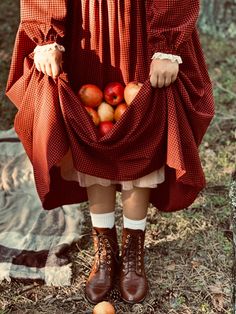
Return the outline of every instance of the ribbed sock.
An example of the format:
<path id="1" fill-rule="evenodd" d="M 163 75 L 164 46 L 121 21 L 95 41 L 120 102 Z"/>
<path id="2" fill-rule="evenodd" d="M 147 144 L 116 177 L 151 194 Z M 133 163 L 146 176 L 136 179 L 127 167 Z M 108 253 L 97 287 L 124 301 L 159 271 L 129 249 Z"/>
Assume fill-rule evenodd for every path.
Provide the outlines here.
<path id="1" fill-rule="evenodd" d="M 145 219 L 139 220 L 132 220 L 128 218 L 123 215 L 123 220 L 124 228 L 127 228 L 135 230 L 140 230 L 144 231 L 146 227 L 146 223 L 147 217 L 143 218 Z"/>
<path id="2" fill-rule="evenodd" d="M 102 228 L 110 228 L 110 229 L 114 227 L 115 221 L 115 211 L 112 211 L 114 212 L 99 214 L 95 214 L 90 212 L 92 223 L 93 227 Z"/>

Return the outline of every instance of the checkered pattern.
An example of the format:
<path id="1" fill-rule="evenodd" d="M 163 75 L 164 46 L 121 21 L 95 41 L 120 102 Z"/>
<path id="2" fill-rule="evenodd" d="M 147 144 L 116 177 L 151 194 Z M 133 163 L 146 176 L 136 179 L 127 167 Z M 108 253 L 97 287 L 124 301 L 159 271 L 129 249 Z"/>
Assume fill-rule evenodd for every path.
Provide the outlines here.
<path id="1" fill-rule="evenodd" d="M 166 164 L 166 180 L 156 189 L 152 189 L 151 202 L 163 211 L 174 211 L 190 205 L 205 184 L 204 176 L 199 158 L 198 147 L 214 113 L 211 83 L 208 74 L 195 26 L 199 11 L 199 1 L 187 0 L 125 0 L 72 0 L 67 2 L 60 0 L 21 0 L 21 22 L 17 36 L 7 90 L 8 95 L 19 109 L 15 119 L 15 128 L 33 165 L 37 189 L 45 210 L 64 204 L 76 203 L 87 199 L 86 190 L 74 181 L 66 181 L 61 178 L 59 169 L 56 165 L 71 147 L 75 167 L 78 171 L 96 176 L 120 181 L 137 179 Z M 120 121 L 115 126 L 111 132 L 100 139 L 93 122 L 76 96 L 76 92 L 82 84 L 93 83 L 103 88 L 108 82 L 116 80 L 125 83 L 136 80 L 144 83 L 143 87 Z M 31 53 L 37 44 L 44 44 L 55 40 L 65 45 L 64 71 L 57 82 L 37 72 L 34 66 Z M 148 76 L 151 56 L 156 51 L 180 55 L 183 60 L 177 81 L 168 88 L 156 89 L 151 87 Z"/>

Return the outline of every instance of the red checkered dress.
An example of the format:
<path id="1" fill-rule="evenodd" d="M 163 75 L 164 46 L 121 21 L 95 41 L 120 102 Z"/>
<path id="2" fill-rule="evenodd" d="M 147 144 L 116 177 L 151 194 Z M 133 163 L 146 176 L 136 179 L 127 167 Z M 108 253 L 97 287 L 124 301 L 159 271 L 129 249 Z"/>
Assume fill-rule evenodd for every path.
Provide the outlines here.
<path id="1" fill-rule="evenodd" d="M 151 201 L 159 210 L 170 211 L 181 209 L 191 204 L 205 184 L 204 176 L 199 158 L 198 147 L 214 113 L 211 83 L 207 71 L 196 28 L 196 22 L 199 12 L 199 0 L 185 0 L 50 0 L 21 0 L 21 21 L 17 35 L 7 89 L 7 94 L 19 110 L 15 118 L 15 128 L 33 165 L 36 185 L 40 197 L 46 210 L 65 204 L 81 202 L 87 199 L 86 189 L 79 186 L 78 182 L 64 180 L 61 176 L 59 164 L 70 147 L 72 154 L 73 164 L 77 171 L 104 178 L 121 181 L 137 179 L 165 165 L 165 181 L 151 192 Z M 115 81 L 125 83 L 136 80 L 144 83 L 143 87 L 120 121 L 117 122 L 111 132 L 100 138 L 93 122 L 76 96 L 76 92 L 82 84 L 93 83 L 103 88 L 108 82 Z M 150 86 L 149 76 L 150 57 L 155 52 L 171 53 L 181 56 L 183 60 L 177 81 L 167 88 L 155 89 Z M 36 45 L 50 43 L 56 41 L 65 45 L 66 51 L 64 58 L 64 72 L 56 82 L 36 70 L 34 65 L 32 52 Z"/>

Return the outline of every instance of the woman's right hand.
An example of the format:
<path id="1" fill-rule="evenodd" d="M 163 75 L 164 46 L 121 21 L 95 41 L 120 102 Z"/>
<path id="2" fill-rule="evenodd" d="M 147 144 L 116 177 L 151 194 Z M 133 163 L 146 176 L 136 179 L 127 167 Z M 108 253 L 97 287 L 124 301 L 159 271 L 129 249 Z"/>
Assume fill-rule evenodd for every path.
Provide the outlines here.
<path id="1" fill-rule="evenodd" d="M 36 67 L 38 71 L 43 73 L 55 79 L 59 76 L 62 71 L 62 62 L 63 52 L 57 49 L 53 50 L 45 51 L 41 51 L 35 52 L 34 57 L 34 62 Z"/>

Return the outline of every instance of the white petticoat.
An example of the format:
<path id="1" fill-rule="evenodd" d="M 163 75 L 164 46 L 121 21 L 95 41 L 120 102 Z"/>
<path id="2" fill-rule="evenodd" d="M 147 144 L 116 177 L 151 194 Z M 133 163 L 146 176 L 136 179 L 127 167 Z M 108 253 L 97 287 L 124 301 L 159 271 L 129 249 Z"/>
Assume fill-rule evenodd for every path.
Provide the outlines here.
<path id="1" fill-rule="evenodd" d="M 136 187 L 147 188 L 156 188 L 160 183 L 164 182 L 165 178 L 165 171 L 164 166 L 159 169 L 154 171 L 149 174 L 135 180 L 125 181 L 118 181 L 97 177 L 83 173 L 77 171 L 74 167 L 70 149 L 62 160 L 56 165 L 60 167 L 61 176 L 62 176 L 64 180 L 71 180 L 79 182 L 81 187 L 88 187 L 93 185 L 98 184 L 102 186 L 109 186 L 112 184 L 120 184 L 123 190 L 130 190 Z"/>
<path id="2" fill-rule="evenodd" d="M 165 178 L 164 167 L 161 168 L 161 169 L 154 171 L 147 175 L 142 177 L 135 180 L 125 181 L 119 181 L 111 180 L 93 176 L 79 172 L 77 170 L 76 176 L 77 174 L 77 180 L 82 187 L 87 187 L 91 186 L 95 184 L 98 184 L 106 187 L 111 185 L 112 184 L 120 184 L 123 191 L 124 190 L 130 190 L 134 188 L 134 187 L 138 187 L 145 188 L 145 187 L 152 188 L 156 188 L 160 183 L 164 182 Z"/>

